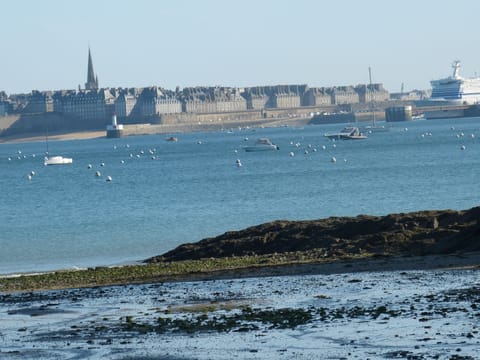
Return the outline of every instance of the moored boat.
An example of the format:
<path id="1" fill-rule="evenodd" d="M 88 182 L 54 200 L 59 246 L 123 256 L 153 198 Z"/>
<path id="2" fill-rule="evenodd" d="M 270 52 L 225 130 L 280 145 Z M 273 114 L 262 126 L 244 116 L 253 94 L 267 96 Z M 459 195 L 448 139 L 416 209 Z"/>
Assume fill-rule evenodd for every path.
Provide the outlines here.
<path id="1" fill-rule="evenodd" d="M 272 143 L 270 139 L 266 138 L 261 138 L 257 140 L 253 146 L 246 146 L 245 145 L 244 150 L 248 152 L 261 151 L 275 150 L 279 150 L 279 147 L 275 144 Z"/>
<path id="2" fill-rule="evenodd" d="M 61 156 L 57 156 L 47 157 L 47 155 L 44 159 L 44 164 L 45 166 L 50 165 L 59 165 L 72 164 L 73 160 L 72 158 L 69 158 Z"/>
<path id="3" fill-rule="evenodd" d="M 330 139 L 347 140 L 351 140 L 366 139 L 367 137 L 362 133 L 360 131 L 358 127 L 345 127 L 345 128 L 340 131 L 341 132 L 332 133 L 328 133 L 324 134 L 324 136 L 329 138 Z"/>

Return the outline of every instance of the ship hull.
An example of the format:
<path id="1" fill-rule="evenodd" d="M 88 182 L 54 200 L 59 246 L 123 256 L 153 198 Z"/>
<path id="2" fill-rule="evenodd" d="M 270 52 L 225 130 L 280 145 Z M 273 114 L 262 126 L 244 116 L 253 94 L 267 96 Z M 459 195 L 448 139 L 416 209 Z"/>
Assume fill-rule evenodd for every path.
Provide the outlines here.
<path id="1" fill-rule="evenodd" d="M 446 110 L 440 110 L 428 111 L 424 113 L 424 117 L 429 120 L 434 119 L 439 119 L 458 118 L 465 117 L 465 111 L 462 109 L 451 109 Z"/>

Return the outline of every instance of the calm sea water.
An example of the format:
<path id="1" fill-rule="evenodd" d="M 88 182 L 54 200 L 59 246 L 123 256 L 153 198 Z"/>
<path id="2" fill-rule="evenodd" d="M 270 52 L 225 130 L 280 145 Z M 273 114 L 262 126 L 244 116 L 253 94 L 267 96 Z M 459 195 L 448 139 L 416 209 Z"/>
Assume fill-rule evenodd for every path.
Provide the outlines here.
<path id="1" fill-rule="evenodd" d="M 73 165 L 44 167 L 42 158 L 46 147 L 43 142 L 0 144 L 0 274 L 116 264 L 141 260 L 167 251 L 181 244 L 278 219 L 298 220 L 364 214 L 378 215 L 428 209 L 466 209 L 479 204 L 480 142 L 480 118 L 414 122 L 397 124 L 388 132 L 371 134 L 363 141 L 330 141 L 322 134 L 340 129 L 341 125 L 247 129 L 207 133 L 177 134 L 179 142 L 167 142 L 164 135 L 128 137 L 121 139 L 101 139 L 49 142 L 50 153 L 73 157 Z M 268 137 L 280 146 L 280 151 L 248 153 L 241 148 L 259 137 Z M 36 173 L 30 181 L 26 176 L 32 171 Z M 241 159 L 242 167 L 236 167 L 236 159 Z M 95 177 L 95 171 L 101 171 L 102 177 Z M 110 175 L 114 181 L 104 181 Z"/>

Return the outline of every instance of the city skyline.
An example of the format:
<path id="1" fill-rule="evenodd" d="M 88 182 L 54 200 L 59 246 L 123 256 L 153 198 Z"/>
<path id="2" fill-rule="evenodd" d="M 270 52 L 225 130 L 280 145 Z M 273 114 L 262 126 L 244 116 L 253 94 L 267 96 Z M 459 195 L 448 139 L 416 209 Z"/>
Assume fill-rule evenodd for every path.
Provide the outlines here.
<path id="1" fill-rule="evenodd" d="M 468 34 L 474 34 L 479 3 L 467 0 L 457 1 L 454 15 L 451 6 L 425 4 L 409 0 L 393 4 L 375 0 L 326 3 L 310 0 L 301 0 L 297 2 L 265 0 L 257 3 L 252 0 L 230 3 L 217 0 L 161 2 L 144 0 L 135 3 L 107 0 L 97 3 L 90 0 L 78 3 L 49 0 L 43 2 L 25 1 L 2 4 L 6 15 L 0 27 L 6 35 L 0 60 L 0 90 L 10 94 L 54 90 L 83 88 L 86 80 L 86 52 L 91 49 L 100 87 L 139 87 L 158 86 L 168 89 L 202 86 L 248 87 L 264 85 L 305 84 L 314 87 L 344 86 L 369 83 L 368 67 L 372 68 L 372 82 L 383 84 L 389 92 L 399 92 L 403 83 L 405 91 L 430 89 L 430 80 L 451 75 L 450 63 L 456 59 L 462 60 L 461 76 L 474 76 L 480 68 L 479 52 Z"/>

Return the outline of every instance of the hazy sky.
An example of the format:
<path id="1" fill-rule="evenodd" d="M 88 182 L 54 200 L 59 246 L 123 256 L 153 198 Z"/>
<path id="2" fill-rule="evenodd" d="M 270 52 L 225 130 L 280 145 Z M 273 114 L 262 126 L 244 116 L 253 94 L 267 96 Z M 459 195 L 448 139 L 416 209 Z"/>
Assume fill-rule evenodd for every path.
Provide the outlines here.
<path id="1" fill-rule="evenodd" d="M 306 84 L 314 86 L 354 85 L 368 82 L 368 66 L 372 68 L 373 82 L 382 82 L 389 92 L 399 92 L 403 82 L 405 90 L 430 88 L 429 80 L 450 75 L 452 61 L 459 58 L 462 62 L 461 75 L 468 77 L 480 72 L 479 20 L 480 0 L 437 1 L 419 0 L 390 1 L 384 0 L 234 0 L 84 0 L 80 1 L 58 0 L 16 0 L 2 2 L 1 30 L 0 89 L 10 94 L 42 90 L 73 89 L 86 83 L 88 48 L 91 48 L 94 66 L 101 87 L 141 87 L 155 85 L 173 90 L 177 86 L 248 86 L 290 84 Z"/>

